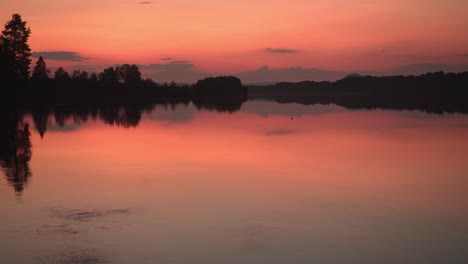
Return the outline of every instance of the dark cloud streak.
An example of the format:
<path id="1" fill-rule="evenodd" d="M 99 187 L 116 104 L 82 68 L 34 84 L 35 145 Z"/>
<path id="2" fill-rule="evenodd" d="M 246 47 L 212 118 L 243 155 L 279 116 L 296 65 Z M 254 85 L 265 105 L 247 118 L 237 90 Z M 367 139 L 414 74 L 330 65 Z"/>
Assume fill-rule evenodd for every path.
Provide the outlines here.
<path id="1" fill-rule="evenodd" d="M 190 69 L 194 67 L 194 66 L 191 62 L 187 61 L 172 61 L 168 63 L 166 63 L 160 64 L 160 63 L 145 65 L 139 65 L 140 69 L 145 70 L 151 70 L 168 71 L 177 70 L 177 71 L 181 70 Z"/>
<path id="2" fill-rule="evenodd" d="M 41 56 L 45 59 L 60 61 L 82 61 L 91 58 L 82 57 L 78 52 L 64 51 L 46 51 L 42 52 L 33 52 L 31 57 L 38 58 Z"/>
<path id="3" fill-rule="evenodd" d="M 285 54 L 292 53 L 296 53 L 300 51 L 298 50 L 291 49 L 277 48 L 266 48 L 265 51 L 273 53 Z"/>
<path id="4" fill-rule="evenodd" d="M 170 64 L 188 64 L 193 65 L 190 61 L 180 60 L 178 61 L 171 61 Z"/>
<path id="5" fill-rule="evenodd" d="M 396 55 L 391 55 L 394 57 L 406 59 L 417 58 L 423 58 L 424 56 L 413 54 L 394 54 Z"/>
<path id="6" fill-rule="evenodd" d="M 166 63 L 157 63 L 145 65 L 139 65 L 140 69 L 141 69 L 143 74 L 151 78 L 157 82 L 166 82 L 175 81 L 181 83 L 193 83 L 198 80 L 202 79 L 211 75 L 211 74 L 198 71 L 193 63 L 189 61 L 179 60 L 181 61 L 169 61 Z"/>

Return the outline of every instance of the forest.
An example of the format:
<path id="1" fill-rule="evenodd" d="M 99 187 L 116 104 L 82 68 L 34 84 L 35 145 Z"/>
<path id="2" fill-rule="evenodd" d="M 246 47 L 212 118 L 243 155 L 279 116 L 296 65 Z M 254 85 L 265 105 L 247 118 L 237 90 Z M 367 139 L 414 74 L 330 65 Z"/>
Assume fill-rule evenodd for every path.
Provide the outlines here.
<path id="1" fill-rule="evenodd" d="M 116 105 L 162 103 L 187 103 L 191 101 L 196 105 L 201 107 L 206 104 L 206 108 L 221 109 L 237 109 L 247 98 L 247 90 L 238 78 L 229 76 L 210 77 L 190 85 L 179 85 L 174 82 L 170 83 L 159 84 L 149 78 L 143 79 L 139 67 L 135 64 L 125 64 L 108 67 L 97 73 L 92 73 L 82 70 L 74 70 L 69 74 L 63 67 L 59 67 L 52 73 L 48 68 L 44 57 L 39 57 L 34 66 L 31 68 L 32 54 L 28 42 L 31 30 L 19 14 L 13 14 L 11 20 L 6 23 L 0 38 L 0 81 L 2 85 L 0 103 L 18 108 L 47 107 L 59 104 L 78 105 L 96 105 L 101 106 L 111 104 Z"/>

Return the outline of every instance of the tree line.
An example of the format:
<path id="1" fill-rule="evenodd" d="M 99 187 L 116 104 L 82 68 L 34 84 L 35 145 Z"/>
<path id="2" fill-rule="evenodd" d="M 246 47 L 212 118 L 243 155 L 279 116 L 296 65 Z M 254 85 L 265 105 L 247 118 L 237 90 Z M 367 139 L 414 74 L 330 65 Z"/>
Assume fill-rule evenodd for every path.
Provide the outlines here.
<path id="1" fill-rule="evenodd" d="M 31 80 L 47 80 L 52 79 L 61 81 L 78 80 L 82 80 L 99 81 L 104 83 L 113 84 L 121 83 L 128 84 L 133 84 L 144 81 L 150 83 L 154 82 L 150 79 L 143 80 L 142 75 L 137 65 L 124 64 L 116 67 L 108 67 L 98 74 L 94 72 L 90 73 L 84 70 L 73 70 L 70 75 L 62 66 L 57 68 L 52 77 L 49 69 L 47 68 L 46 63 L 41 55 L 32 71 Z"/>
<path id="2" fill-rule="evenodd" d="M 29 79 L 34 80 L 47 80 L 52 78 L 56 80 L 88 80 L 100 81 L 108 83 L 123 83 L 130 84 L 142 81 L 142 76 L 138 66 L 127 64 L 115 67 L 109 67 L 105 69 L 100 73 L 89 73 L 83 70 L 75 70 L 70 74 L 61 67 L 56 70 L 52 77 L 50 71 L 47 67 L 44 59 L 41 55 L 36 63 L 31 74 L 30 67 L 32 53 L 28 43 L 31 33 L 31 29 L 27 26 L 27 22 L 22 19 L 21 15 L 17 14 L 13 14 L 12 19 L 7 22 L 3 31 L 0 37 L 0 80 L 4 82 L 24 81 Z M 150 82 L 150 79 L 145 80 Z"/>
<path id="3" fill-rule="evenodd" d="M 282 103 L 297 103 L 309 105 L 318 104 L 336 104 L 351 109 L 381 109 L 404 110 L 421 110 L 426 112 L 439 114 L 448 113 L 468 113 L 468 72 L 456 73 L 435 72 L 416 76 L 388 76 L 384 77 L 362 76 L 352 76 L 333 82 L 318 82 L 308 81 L 296 83 L 290 83 L 284 82 L 266 86 L 248 86 L 250 100 L 270 100 Z"/>
<path id="4" fill-rule="evenodd" d="M 0 36 L 0 81 L 6 88 L 1 91 L 6 99 L 3 103 L 8 103 L 14 101 L 18 104 L 36 104 L 71 103 L 97 101 L 101 103 L 106 102 L 138 101 L 143 102 L 164 102 L 168 103 L 194 101 L 203 104 L 200 100 L 212 103 L 213 99 L 221 102 L 226 100 L 232 105 L 239 105 L 247 99 L 247 91 L 238 78 L 221 76 L 200 81 L 191 85 L 178 85 L 174 82 L 161 85 L 148 78 L 144 80 L 138 66 L 134 64 L 125 64 L 113 67 L 109 67 L 98 73 L 90 73 L 84 70 L 75 70 L 69 74 L 63 67 L 58 67 L 53 74 L 48 68 L 46 62 L 41 55 L 30 73 L 30 67 L 32 54 L 28 42 L 31 30 L 19 14 L 13 14 L 11 20 L 5 24 L 5 28 Z M 202 99 L 209 96 L 209 100 Z"/>

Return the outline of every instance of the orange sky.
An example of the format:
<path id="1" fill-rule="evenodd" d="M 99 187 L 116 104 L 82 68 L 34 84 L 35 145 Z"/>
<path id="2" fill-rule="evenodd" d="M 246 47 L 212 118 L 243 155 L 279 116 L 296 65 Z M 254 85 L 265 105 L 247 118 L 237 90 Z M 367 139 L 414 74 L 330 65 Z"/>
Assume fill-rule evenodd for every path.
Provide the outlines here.
<path id="1" fill-rule="evenodd" d="M 150 64 L 166 64 L 175 62 L 180 68 L 203 73 L 234 73 L 254 70 L 265 65 L 274 69 L 296 67 L 348 71 L 382 70 L 415 63 L 468 64 L 468 20 L 465 15 L 468 10 L 468 2 L 464 0 L 437 1 L 433 0 L 396 0 L 392 1 L 376 0 L 352 1 L 348 0 L 238 0 L 229 2 L 210 0 L 158 0 L 143 4 L 137 0 L 83 0 L 79 1 L 45 0 L 15 1 L 1 0 L 0 18 L 5 22 L 15 13 L 20 13 L 32 29 L 30 45 L 34 52 L 55 51 L 77 52 L 80 56 L 73 61 L 51 61 L 48 65 L 85 65 L 89 67 L 125 63 Z"/>

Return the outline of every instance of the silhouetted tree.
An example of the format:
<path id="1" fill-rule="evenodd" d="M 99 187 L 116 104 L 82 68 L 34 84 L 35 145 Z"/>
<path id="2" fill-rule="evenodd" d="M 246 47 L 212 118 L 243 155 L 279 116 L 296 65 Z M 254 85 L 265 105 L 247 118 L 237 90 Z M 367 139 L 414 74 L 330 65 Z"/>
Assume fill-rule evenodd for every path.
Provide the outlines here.
<path id="1" fill-rule="evenodd" d="M 157 84 L 150 78 L 146 78 L 144 81 L 145 83 L 149 85 L 153 85 L 156 86 Z"/>
<path id="2" fill-rule="evenodd" d="M 247 97 L 247 88 L 242 85 L 241 81 L 237 77 L 229 76 L 220 76 L 218 77 L 213 77 L 207 78 L 200 80 L 194 85 L 193 90 L 196 96 L 224 97 L 234 97 L 232 96 Z"/>
<path id="3" fill-rule="evenodd" d="M 117 83 L 119 80 L 119 75 L 117 71 L 112 67 L 109 67 L 99 74 L 99 79 L 101 82 L 110 83 Z"/>
<path id="4" fill-rule="evenodd" d="M 86 80 L 87 79 L 89 79 L 89 74 L 88 72 L 83 70 L 82 72 L 81 70 L 80 79 Z"/>
<path id="5" fill-rule="evenodd" d="M 79 78 L 81 74 L 81 70 L 73 70 L 71 78 L 74 79 L 79 79 Z"/>
<path id="6" fill-rule="evenodd" d="M 206 78 L 197 82 L 192 89 L 194 104 L 200 109 L 209 109 L 232 112 L 239 110 L 242 104 L 247 100 L 248 94 L 247 88 L 242 85 L 240 79 L 232 76 L 221 76 L 219 77 L 214 77 Z"/>
<path id="7" fill-rule="evenodd" d="M 98 80 L 98 76 L 94 71 L 92 74 L 91 72 L 90 79 L 92 81 L 97 82 Z"/>
<path id="8" fill-rule="evenodd" d="M 39 80 L 44 80 L 49 78 L 49 73 L 51 72 L 47 69 L 46 64 L 42 56 L 40 56 L 40 57 L 36 63 L 36 65 L 33 70 L 32 75 L 32 79 Z"/>
<path id="9" fill-rule="evenodd" d="M 54 75 L 54 79 L 59 80 L 69 80 L 70 78 L 69 73 L 65 71 L 63 67 L 59 67 L 55 72 Z"/>
<path id="10" fill-rule="evenodd" d="M 117 67 L 116 70 L 121 80 L 125 83 L 133 83 L 141 81 L 141 73 L 139 70 L 138 66 L 134 65 L 125 64 Z"/>
<path id="11" fill-rule="evenodd" d="M 14 66 L 14 58 L 15 58 L 14 54 L 9 48 L 9 41 L 5 39 L 0 38 L 0 81 L 4 82 L 15 78 Z"/>
<path id="12" fill-rule="evenodd" d="M 72 79 L 79 80 L 87 80 L 89 76 L 88 72 L 83 70 L 84 71 L 78 70 L 74 70 L 72 74 Z"/>
<path id="13" fill-rule="evenodd" d="M 2 36 L 0 38 L 2 54 L 6 59 L 3 63 L 2 67 L 8 67 L 13 74 L 12 78 L 19 80 L 26 80 L 29 76 L 29 68 L 31 61 L 31 51 L 28 44 L 28 40 L 31 32 L 30 28 L 26 26 L 26 22 L 22 20 L 21 16 L 18 14 L 13 14 L 12 19 L 5 24 L 5 28 L 2 32 Z"/>

